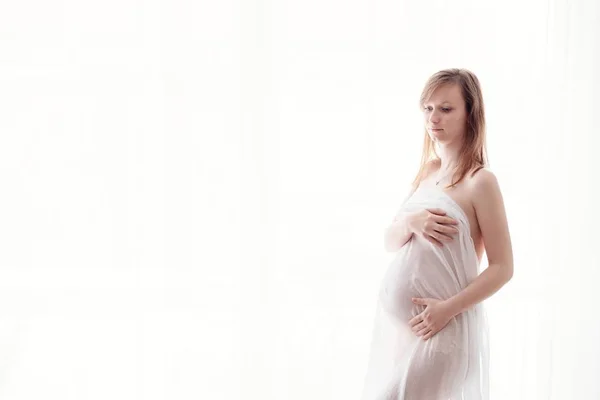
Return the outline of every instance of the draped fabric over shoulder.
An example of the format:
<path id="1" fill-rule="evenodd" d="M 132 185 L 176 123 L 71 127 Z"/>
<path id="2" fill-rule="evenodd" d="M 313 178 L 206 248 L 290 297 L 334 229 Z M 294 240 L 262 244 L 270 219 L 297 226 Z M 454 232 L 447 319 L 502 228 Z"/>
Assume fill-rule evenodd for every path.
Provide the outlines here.
<path id="1" fill-rule="evenodd" d="M 417 189 L 403 204 L 401 210 L 411 211 L 434 207 L 444 209 L 450 217 L 457 219 L 459 231 L 451 242 L 445 242 L 443 247 L 436 246 L 421 236 L 415 235 L 397 252 L 384 274 L 378 294 L 368 365 L 361 400 L 489 400 L 489 332 L 486 314 L 482 302 L 456 316 L 439 332 L 425 341 L 411 330 L 408 321 L 427 307 L 412 303 L 412 297 L 423 297 L 446 299 L 461 291 L 479 274 L 479 262 L 471 236 L 468 218 L 458 204 L 440 188 L 430 187 Z"/>

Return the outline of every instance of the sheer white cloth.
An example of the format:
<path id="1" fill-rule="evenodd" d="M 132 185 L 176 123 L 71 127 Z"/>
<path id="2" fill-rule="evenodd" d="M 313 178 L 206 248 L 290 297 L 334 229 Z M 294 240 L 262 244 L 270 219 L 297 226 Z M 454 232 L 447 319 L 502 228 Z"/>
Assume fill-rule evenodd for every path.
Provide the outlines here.
<path id="1" fill-rule="evenodd" d="M 444 209 L 450 217 L 457 219 L 459 231 L 451 242 L 444 242 L 444 247 L 440 248 L 416 234 L 398 251 L 385 272 L 380 288 L 376 308 L 368 365 L 361 400 L 489 400 L 489 329 L 485 311 L 482 302 L 456 316 L 437 334 L 425 341 L 411 330 L 407 321 L 424 310 L 426 306 L 412 303 L 411 297 L 423 297 L 447 299 L 466 287 L 479 273 L 480 266 L 470 232 L 469 221 L 463 210 L 442 188 L 435 187 L 418 188 L 403 204 L 400 210 L 412 211 L 434 207 Z"/>

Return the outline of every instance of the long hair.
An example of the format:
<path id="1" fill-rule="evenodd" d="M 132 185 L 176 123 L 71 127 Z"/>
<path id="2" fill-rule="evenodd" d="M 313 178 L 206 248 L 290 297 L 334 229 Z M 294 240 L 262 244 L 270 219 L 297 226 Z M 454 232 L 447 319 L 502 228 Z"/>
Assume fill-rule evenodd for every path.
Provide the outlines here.
<path id="1" fill-rule="evenodd" d="M 485 136 L 486 127 L 483 97 L 479 81 L 475 74 L 465 69 L 452 68 L 442 70 L 431 76 L 426 83 L 420 98 L 420 109 L 422 110 L 425 102 L 429 99 L 435 90 L 442 85 L 449 84 L 456 84 L 460 86 L 463 99 L 465 103 L 467 117 L 463 144 L 459 154 L 459 158 L 456 171 L 448 188 L 456 185 L 472 170 L 472 175 L 480 169 L 488 166 Z M 439 160 L 439 156 L 435 149 L 435 145 L 425 127 L 421 164 L 418 172 L 413 182 L 413 188 L 417 188 L 426 173 L 427 165 L 430 161 Z M 457 175 L 458 179 L 454 180 Z"/>

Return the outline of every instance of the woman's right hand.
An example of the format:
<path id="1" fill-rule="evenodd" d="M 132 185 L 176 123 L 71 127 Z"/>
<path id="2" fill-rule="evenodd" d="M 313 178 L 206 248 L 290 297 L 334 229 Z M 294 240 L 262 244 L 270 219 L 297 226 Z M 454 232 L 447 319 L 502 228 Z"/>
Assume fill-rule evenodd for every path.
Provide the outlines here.
<path id="1" fill-rule="evenodd" d="M 443 248 L 443 241 L 449 242 L 454 239 L 451 235 L 452 235 L 458 232 L 458 228 L 455 226 L 459 223 L 456 219 L 446 216 L 446 212 L 442 209 L 436 208 L 428 208 L 416 212 L 409 217 L 408 226 L 411 232 L 420 235 L 432 243 L 437 245 Z"/>

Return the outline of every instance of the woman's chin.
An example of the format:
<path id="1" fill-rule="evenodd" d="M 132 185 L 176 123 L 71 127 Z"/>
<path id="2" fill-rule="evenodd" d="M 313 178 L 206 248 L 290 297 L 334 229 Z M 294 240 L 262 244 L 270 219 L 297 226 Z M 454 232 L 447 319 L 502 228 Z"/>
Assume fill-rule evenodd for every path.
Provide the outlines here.
<path id="1" fill-rule="evenodd" d="M 432 132 L 430 135 L 431 139 L 436 142 L 444 142 L 446 138 L 446 135 L 443 134 L 443 132 Z"/>

